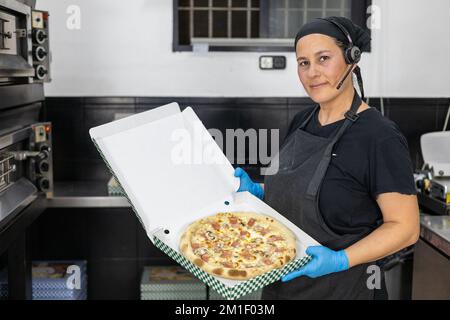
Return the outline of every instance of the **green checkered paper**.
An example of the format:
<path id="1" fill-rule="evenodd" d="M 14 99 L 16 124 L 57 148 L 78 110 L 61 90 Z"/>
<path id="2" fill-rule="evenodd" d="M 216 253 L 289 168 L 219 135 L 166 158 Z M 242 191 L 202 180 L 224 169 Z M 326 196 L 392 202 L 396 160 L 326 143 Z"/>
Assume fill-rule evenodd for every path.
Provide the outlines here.
<path id="1" fill-rule="evenodd" d="M 167 245 L 158 238 L 155 235 L 153 239 L 156 247 L 157 247 L 185 268 L 210 287 L 227 299 L 234 300 L 266 286 L 280 279 L 282 276 L 300 268 L 310 261 L 311 257 L 307 256 L 290 262 L 280 269 L 274 269 L 266 273 L 242 282 L 232 287 L 227 286 L 216 278 L 204 271 L 180 254 Z"/>

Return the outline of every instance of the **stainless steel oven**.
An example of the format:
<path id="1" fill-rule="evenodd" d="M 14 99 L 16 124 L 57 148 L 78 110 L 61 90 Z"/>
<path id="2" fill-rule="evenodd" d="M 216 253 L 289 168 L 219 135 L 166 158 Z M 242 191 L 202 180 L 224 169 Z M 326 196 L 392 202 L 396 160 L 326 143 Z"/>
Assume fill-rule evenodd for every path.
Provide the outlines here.
<path id="1" fill-rule="evenodd" d="M 53 194 L 53 178 L 52 133 L 51 123 L 36 123 L 29 126 L 22 128 L 0 135 L 0 227 L 7 224 L 18 213 L 38 197 L 51 197 Z"/>
<path id="2" fill-rule="evenodd" d="M 51 57 L 50 53 L 48 28 L 49 16 L 48 12 L 33 10 L 32 7 L 22 2 L 14 0 L 0 0 L 0 85 L 40 82 L 45 82 L 50 80 L 50 63 Z"/>
<path id="3" fill-rule="evenodd" d="M 44 100 L 45 101 L 43 83 L 50 81 L 50 65 L 51 59 L 49 41 L 49 12 L 34 10 L 35 0 L 0 0 L 0 263 L 6 258 L 8 279 L 8 298 L 13 299 L 31 299 L 31 265 L 29 235 L 30 226 L 46 208 L 46 199 L 53 195 L 52 130 L 51 123 L 40 122 Z"/>

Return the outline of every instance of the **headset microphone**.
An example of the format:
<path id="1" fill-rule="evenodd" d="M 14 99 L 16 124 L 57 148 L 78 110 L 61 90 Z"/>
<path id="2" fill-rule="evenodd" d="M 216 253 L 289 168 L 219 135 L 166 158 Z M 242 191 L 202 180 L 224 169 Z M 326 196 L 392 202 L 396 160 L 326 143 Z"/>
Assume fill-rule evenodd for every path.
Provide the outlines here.
<path id="1" fill-rule="evenodd" d="M 339 82 L 336 88 L 338 91 L 341 88 L 345 80 L 348 76 L 352 70 L 354 65 L 352 64 L 351 63 L 350 67 L 349 67 L 341 81 Z"/>

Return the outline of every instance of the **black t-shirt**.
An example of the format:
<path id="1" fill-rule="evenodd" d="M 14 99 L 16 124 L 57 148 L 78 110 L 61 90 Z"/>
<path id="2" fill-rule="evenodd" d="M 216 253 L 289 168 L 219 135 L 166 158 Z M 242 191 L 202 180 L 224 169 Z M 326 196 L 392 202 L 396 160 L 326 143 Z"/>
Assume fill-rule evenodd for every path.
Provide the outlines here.
<path id="1" fill-rule="evenodd" d="M 384 117 L 376 108 L 370 108 L 358 113 L 359 119 L 347 129 L 334 147 L 331 161 L 324 178 L 319 195 L 319 207 L 324 220 L 333 231 L 339 234 L 349 234 L 358 233 L 367 226 L 372 230 L 382 223 L 382 213 L 376 202 L 377 195 L 388 192 L 396 192 L 404 194 L 416 194 L 412 165 L 406 140 L 395 123 Z M 320 137 L 330 137 L 343 124 L 344 119 L 324 126 L 318 121 L 318 110 L 303 129 L 307 132 Z M 298 113 L 292 121 L 288 132 L 288 136 L 296 130 L 311 112 L 313 107 Z"/>

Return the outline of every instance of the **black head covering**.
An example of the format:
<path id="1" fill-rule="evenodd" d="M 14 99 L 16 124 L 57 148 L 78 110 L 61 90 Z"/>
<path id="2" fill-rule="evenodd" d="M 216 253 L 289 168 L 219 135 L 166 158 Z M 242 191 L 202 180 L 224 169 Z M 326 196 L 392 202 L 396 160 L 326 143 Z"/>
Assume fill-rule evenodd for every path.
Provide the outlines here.
<path id="1" fill-rule="evenodd" d="M 321 18 L 316 18 L 302 26 L 302 27 L 295 37 L 294 48 L 295 49 L 298 41 L 303 37 L 307 35 L 316 33 L 326 35 L 334 38 L 342 42 L 346 45 L 351 44 L 345 33 L 336 25 L 329 20 L 334 21 L 341 25 L 349 34 L 354 46 L 356 46 L 363 52 L 368 52 L 371 48 L 371 38 L 368 32 L 357 25 L 347 18 L 332 16 L 333 17 Z M 363 82 L 359 66 L 356 66 L 353 72 L 355 73 L 361 93 L 362 100 L 364 98 L 364 93 Z"/>
<path id="2" fill-rule="evenodd" d="M 343 32 L 334 24 L 328 20 L 332 20 L 338 23 L 346 29 L 350 36 L 355 46 L 359 47 L 361 51 L 366 52 L 370 51 L 371 45 L 371 38 L 368 32 L 357 25 L 347 18 L 332 16 L 333 17 L 322 18 L 316 18 L 302 26 L 302 27 L 295 37 L 295 47 L 299 39 L 307 35 L 315 33 L 327 35 L 337 39 L 348 45 L 349 41 Z"/>

